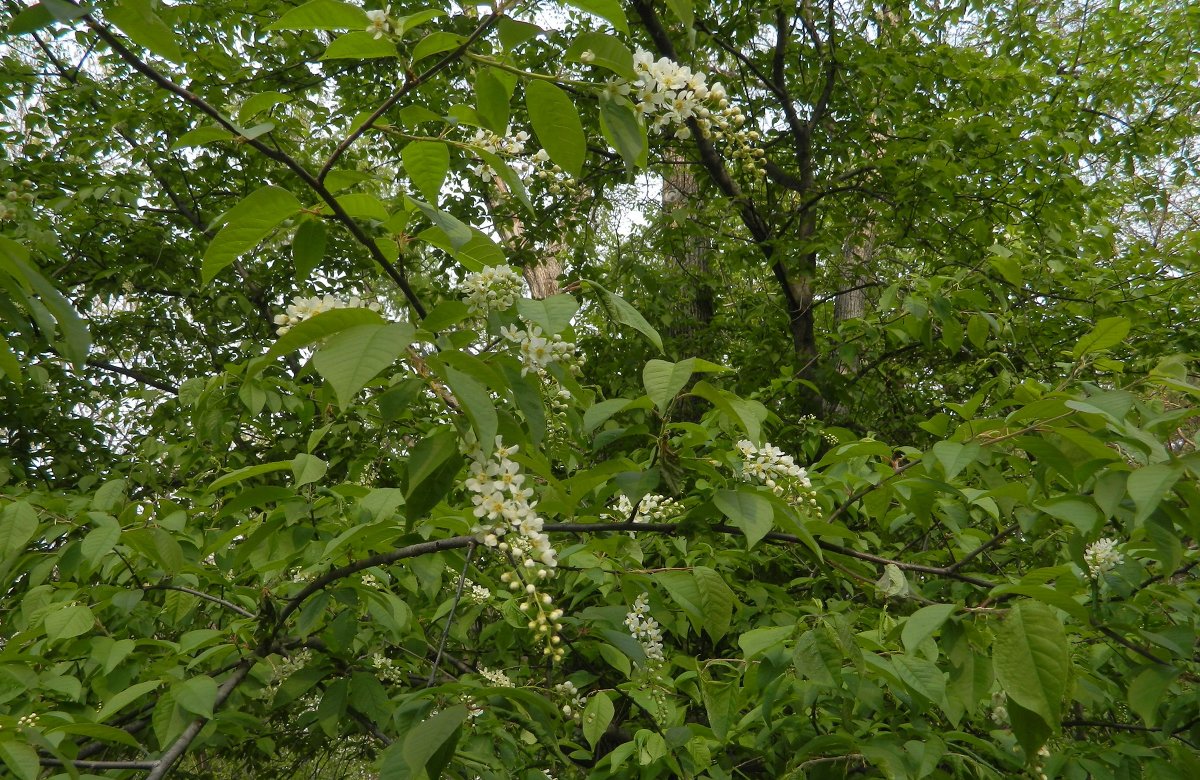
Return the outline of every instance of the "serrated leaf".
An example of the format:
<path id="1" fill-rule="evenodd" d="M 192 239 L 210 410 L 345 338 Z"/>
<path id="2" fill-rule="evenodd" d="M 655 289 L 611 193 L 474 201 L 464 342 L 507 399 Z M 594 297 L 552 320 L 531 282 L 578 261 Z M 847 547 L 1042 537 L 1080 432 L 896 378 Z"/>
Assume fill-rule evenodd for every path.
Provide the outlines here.
<path id="1" fill-rule="evenodd" d="M 534 80 L 526 85 L 526 103 L 531 124 L 539 142 L 556 164 L 573 177 L 578 178 L 581 174 L 586 152 L 586 140 L 577 110 L 570 98 L 563 90 L 546 81 Z"/>
<path id="2" fill-rule="evenodd" d="M 224 217 L 224 226 L 212 241 L 206 251 L 202 263 L 201 274 L 203 283 L 207 284 L 222 270 L 230 265 L 241 255 L 253 249 L 274 230 L 279 223 L 299 212 L 302 204 L 288 191 L 269 184 L 252 193 L 236 205 Z"/>
<path id="3" fill-rule="evenodd" d="M 446 371 L 447 382 L 466 414 L 485 453 L 490 453 L 494 445 L 494 440 L 498 425 L 498 418 L 493 400 L 486 387 L 471 376 L 447 366 Z"/>
<path id="4" fill-rule="evenodd" d="M 597 16 L 609 22 L 617 31 L 628 34 L 629 30 L 626 17 L 619 0 L 567 0 L 568 4 L 574 7 Z"/>
<path id="5" fill-rule="evenodd" d="M 748 549 L 752 549 L 773 527 L 774 510 L 770 502 L 762 496 L 750 491 L 736 490 L 719 490 L 714 494 L 713 501 L 717 508 L 730 520 L 733 525 L 743 531 L 747 538 Z"/>
<path id="6" fill-rule="evenodd" d="M 218 692 L 218 685 L 214 679 L 206 675 L 200 675 L 189 679 L 174 687 L 173 691 L 176 702 L 182 709 L 195 715 L 209 719 L 213 718 L 213 708 Z"/>
<path id="7" fill-rule="evenodd" d="M 1182 469 L 1176 464 L 1159 463 L 1137 469 L 1130 474 L 1126 484 L 1127 493 L 1134 502 L 1137 509 L 1134 519 L 1135 524 L 1139 524 L 1151 515 L 1182 475 Z"/>
<path id="8" fill-rule="evenodd" d="M 1170 685 L 1180 673 L 1177 669 L 1162 664 L 1145 668 L 1129 685 L 1127 699 L 1131 709 L 1145 722 L 1147 726 L 1153 728 L 1157 725 L 1159 707 L 1163 702 Z"/>
<path id="9" fill-rule="evenodd" d="M 442 467 L 447 461 L 458 455 L 458 436 L 453 428 L 444 428 L 422 439 L 412 450 L 408 462 L 408 476 L 406 490 L 406 497 L 411 497 L 427 478 Z"/>
<path id="10" fill-rule="evenodd" d="M 297 487 L 320 480 L 326 473 L 328 469 L 328 464 L 320 458 L 307 453 L 300 453 L 293 459 L 291 467 L 295 480 L 294 486 Z"/>
<path id="11" fill-rule="evenodd" d="M 407 199 L 416 206 L 430 221 L 444 232 L 454 250 L 460 250 L 472 240 L 473 236 L 472 229 L 456 217 L 433 206 L 413 198 Z"/>
<path id="12" fill-rule="evenodd" d="M 410 179 L 426 199 L 433 203 L 438 201 L 440 192 L 448 171 L 450 159 L 447 145 L 441 142 L 427 141 L 412 141 L 401 150 L 401 157 L 404 169 Z"/>
<path id="13" fill-rule="evenodd" d="M 911 690 L 932 703 L 940 705 L 944 703 L 946 682 L 944 675 L 933 662 L 911 655 L 895 654 L 891 656 L 892 667 L 897 675 Z"/>
<path id="14" fill-rule="evenodd" d="M 663 345 L 661 337 L 655 328 L 636 309 L 617 294 L 609 291 L 595 282 L 588 280 L 586 284 L 589 288 L 594 289 L 599 293 L 599 301 L 607 314 L 611 319 L 634 328 L 662 353 Z"/>
<path id="15" fill-rule="evenodd" d="M 224 128 L 212 126 L 203 126 L 191 130 L 178 137 L 171 147 L 172 151 L 193 146 L 199 146 L 218 141 L 228 141 L 235 137 L 232 132 Z"/>
<path id="16" fill-rule="evenodd" d="M 630 106 L 622 102 L 607 100 L 600 103 L 600 119 L 602 135 L 621 156 L 628 166 L 643 168 L 648 164 L 648 139 L 646 129 Z"/>
<path id="17" fill-rule="evenodd" d="M 50 613 L 45 617 L 44 625 L 48 639 L 52 641 L 71 638 L 82 635 L 92 630 L 95 622 L 95 618 L 90 608 L 85 605 L 64 603 L 54 607 Z"/>
<path id="18" fill-rule="evenodd" d="M 97 565 L 103 556 L 107 555 L 119 541 L 122 529 L 118 522 L 109 516 L 102 521 L 97 523 L 96 527 L 89 531 L 81 543 L 80 550 L 81 555 L 93 566 Z"/>
<path id="19" fill-rule="evenodd" d="M 484 68 L 477 73 L 474 85 L 477 111 L 489 129 L 500 135 L 506 134 L 510 113 L 510 93 L 501 80 L 493 72 L 491 68 Z"/>
<path id="20" fill-rule="evenodd" d="M 0 560 L 10 558 L 23 550 L 38 529 L 38 519 L 36 511 L 29 503 L 19 500 L 7 504 L 0 512 Z"/>
<path id="21" fill-rule="evenodd" d="M 440 776 L 440 767 L 430 766 L 446 744 L 456 744 L 461 725 L 467 719 L 467 709 L 461 705 L 455 705 L 441 711 L 411 728 L 402 741 L 397 741 L 384 752 L 381 763 L 379 780 L 416 780 L 427 777 L 431 779 Z"/>
<path id="22" fill-rule="evenodd" d="M 1057 730 L 1061 721 L 1061 707 L 1070 671 L 1069 651 L 1063 626 L 1051 608 L 1035 601 L 1019 601 L 1011 608 L 1007 617 L 997 631 L 993 647 L 994 670 L 1001 687 L 1011 699 L 1040 717 L 1050 729 Z"/>
<path id="23" fill-rule="evenodd" d="M 308 220 L 301 223 L 292 241 L 292 251 L 294 270 L 294 278 L 299 282 L 305 281 L 313 270 L 317 268 L 323 258 L 327 242 L 327 230 L 324 224 L 318 220 Z"/>
<path id="24" fill-rule="evenodd" d="M 675 363 L 656 359 L 649 360 L 643 370 L 643 383 L 648 395 L 661 413 L 665 413 L 670 403 L 684 387 L 695 372 L 726 372 L 726 368 L 698 358 L 689 358 Z"/>
<path id="25" fill-rule="evenodd" d="M 693 572 L 700 601 L 700 606 L 704 616 L 702 623 L 704 629 L 715 642 L 728 632 L 731 620 L 734 595 L 719 573 L 708 567 L 695 565 Z"/>
<path id="26" fill-rule="evenodd" d="M 541 327 L 546 334 L 559 334 L 568 326 L 579 308 L 579 304 L 573 296 L 566 294 L 558 294 L 542 299 L 518 299 L 516 304 L 519 314 L 526 320 Z"/>
<path id="27" fill-rule="evenodd" d="M 594 749 L 607 730 L 615 714 L 615 707 L 605 691 L 598 691 L 590 697 L 581 717 L 583 733 L 590 746 Z"/>
<path id="28" fill-rule="evenodd" d="M 242 104 L 238 113 L 238 120 L 243 123 L 264 111 L 268 110 L 276 105 L 292 100 L 288 95 L 277 91 L 267 91 L 250 96 Z"/>
<path id="29" fill-rule="evenodd" d="M 399 56 L 396 45 L 387 37 L 376 38 L 372 33 L 365 31 L 356 31 L 343 34 L 331 42 L 319 60 L 324 61 L 336 59 L 350 59 L 359 60 L 385 58 L 394 58 Z"/>
<path id="30" fill-rule="evenodd" d="M 337 30 L 342 29 L 365 30 L 370 21 L 363 9 L 356 5 L 336 0 L 309 0 L 311 1 L 288 11 L 265 29 L 272 30 Z"/>
<path id="31" fill-rule="evenodd" d="M 958 608 L 952 604 L 933 604 L 919 609 L 907 618 L 902 629 L 901 638 L 906 652 L 913 653 L 920 644 L 927 638 L 933 635 Z"/>
<path id="32" fill-rule="evenodd" d="M 307 346 L 349 329 L 367 325 L 382 325 L 386 322 L 378 312 L 365 308 L 340 308 L 319 313 L 293 326 L 283 335 L 276 342 L 263 358 L 269 360 Z"/>
<path id="33" fill-rule="evenodd" d="M 466 43 L 466 38 L 460 35 L 443 31 L 435 31 L 421 39 L 413 48 L 411 54 L 411 64 L 415 65 L 419 61 L 432 55 L 456 49 Z"/>
<path id="34" fill-rule="evenodd" d="M 590 31 L 578 35 L 564 54 L 565 60 L 606 68 L 622 78 L 632 82 L 638 79 L 633 67 L 633 56 L 629 49 L 616 37 L 602 32 Z M 582 55 L 587 51 L 592 56 L 585 61 Z"/>
<path id="35" fill-rule="evenodd" d="M 753 629 L 742 634 L 738 640 L 738 644 L 742 651 L 746 660 L 748 661 L 772 648 L 780 645 L 786 640 L 791 637 L 795 630 L 793 626 L 772 626 Z"/>
<path id="36" fill-rule="evenodd" d="M 362 325 L 341 332 L 329 338 L 313 356 L 313 365 L 333 388 L 343 409 L 351 403 L 364 386 L 386 368 L 394 363 L 412 341 L 415 334 L 415 328 L 406 322 L 383 325 Z"/>
<path id="37" fill-rule="evenodd" d="M 935 444 L 932 450 L 935 457 L 943 467 L 947 481 L 953 480 L 964 468 L 977 460 L 982 452 L 980 445 L 974 442 L 961 443 L 950 441 L 940 441 Z"/>
<path id="38" fill-rule="evenodd" d="M 1110 348 L 1122 342 L 1130 331 L 1131 323 L 1126 317 L 1110 317 L 1098 321 L 1091 331 L 1078 341 L 1074 347 L 1072 353 L 1074 358 L 1078 359 L 1087 354 Z"/>
<path id="39" fill-rule="evenodd" d="M 155 12 L 149 0 L 122 0 L 116 7 L 108 10 L 105 15 L 107 20 L 116 26 L 137 44 L 172 62 L 179 62 L 182 58 L 182 53 L 173 31 Z"/>

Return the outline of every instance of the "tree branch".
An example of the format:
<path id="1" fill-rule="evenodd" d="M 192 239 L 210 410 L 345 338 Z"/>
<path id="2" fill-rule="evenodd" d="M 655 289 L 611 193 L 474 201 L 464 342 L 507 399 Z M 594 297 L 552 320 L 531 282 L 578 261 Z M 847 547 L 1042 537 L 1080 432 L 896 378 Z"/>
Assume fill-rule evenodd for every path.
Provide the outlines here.
<path id="1" fill-rule="evenodd" d="M 155 762 L 155 766 L 145 780 L 162 780 L 191 744 L 207 722 L 207 718 L 197 717 L 185 728 L 183 732 L 160 758 Z M 250 670 L 252 663 L 250 659 L 245 659 L 235 668 L 233 672 L 219 688 L 213 707 L 214 711 L 222 705 L 245 678 Z"/>

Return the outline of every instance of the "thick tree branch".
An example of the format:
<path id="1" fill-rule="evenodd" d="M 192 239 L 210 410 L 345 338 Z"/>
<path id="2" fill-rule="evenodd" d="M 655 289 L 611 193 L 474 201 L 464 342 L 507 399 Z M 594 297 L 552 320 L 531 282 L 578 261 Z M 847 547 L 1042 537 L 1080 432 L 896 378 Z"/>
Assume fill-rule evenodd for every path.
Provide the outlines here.
<path id="1" fill-rule="evenodd" d="M 145 780 L 162 780 L 188 748 L 209 720 L 198 716 L 185 728 L 183 732 L 155 763 L 154 767 Z M 214 711 L 219 709 L 237 687 L 245 679 L 253 663 L 250 659 L 245 659 L 235 668 L 233 672 L 220 686 L 213 704 Z"/>

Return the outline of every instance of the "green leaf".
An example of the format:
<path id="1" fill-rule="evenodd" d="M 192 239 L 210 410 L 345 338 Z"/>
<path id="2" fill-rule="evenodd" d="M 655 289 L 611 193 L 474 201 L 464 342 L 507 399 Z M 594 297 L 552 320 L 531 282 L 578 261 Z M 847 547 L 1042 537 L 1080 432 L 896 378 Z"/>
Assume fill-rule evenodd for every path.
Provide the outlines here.
<path id="1" fill-rule="evenodd" d="M 401 157 L 404 169 L 413 183 L 430 202 L 437 202 L 449 168 L 450 157 L 447 145 L 441 142 L 425 141 L 412 141 L 401 150 Z"/>
<path id="2" fill-rule="evenodd" d="M 914 692 L 932 703 L 940 705 L 945 702 L 946 677 L 933 662 L 912 655 L 894 654 L 891 658 L 892 667 L 902 682 Z"/>
<path id="3" fill-rule="evenodd" d="M 466 38 L 460 35 L 443 31 L 435 31 L 426 36 L 413 47 L 411 54 L 410 65 L 414 65 L 421 60 L 429 56 L 456 49 L 466 43 Z"/>
<path id="4" fill-rule="evenodd" d="M 913 653 L 920 644 L 927 638 L 933 635 L 957 609 L 956 605 L 950 604 L 933 604 L 919 609 L 907 618 L 903 626 L 901 637 L 906 652 Z"/>
<path id="5" fill-rule="evenodd" d="M 746 535 L 748 543 L 748 549 L 752 549 L 770 530 L 773 524 L 774 510 L 769 501 L 751 490 L 720 490 L 713 496 L 713 501 L 717 508 L 730 519 L 731 523 Z"/>
<path id="6" fill-rule="evenodd" d="M 238 121 L 243 123 L 260 113 L 282 103 L 288 102 L 292 99 L 286 94 L 276 91 L 266 91 L 251 96 L 242 103 L 238 113 Z"/>
<path id="7" fill-rule="evenodd" d="M 702 623 L 704 629 L 715 642 L 728 632 L 731 623 L 734 595 L 719 573 L 708 567 L 695 565 L 693 572 L 699 596 L 699 603 L 704 617 Z"/>
<path id="8" fill-rule="evenodd" d="M 684 27 L 690 30 L 694 24 L 694 14 L 692 0 L 666 0 L 667 5 L 675 16 L 683 23 Z"/>
<path id="9" fill-rule="evenodd" d="M 634 328 L 645 336 L 647 340 L 662 353 L 663 345 L 661 337 L 655 328 L 631 305 L 618 295 L 609 291 L 593 281 L 587 280 L 583 282 L 590 288 L 597 290 L 600 294 L 599 301 L 607 314 L 611 319 Z"/>
<path id="10" fill-rule="evenodd" d="M 370 309 L 358 307 L 359 308 L 342 308 L 322 312 L 293 326 L 282 336 L 275 343 L 263 358 L 267 360 L 289 353 L 323 340 L 335 334 L 357 327 L 372 325 L 382 325 L 386 322 L 380 314 Z"/>
<path id="11" fill-rule="evenodd" d="M 475 90 L 477 111 L 489 129 L 500 135 L 505 135 L 509 124 L 511 95 L 509 90 L 491 68 L 484 68 L 477 73 L 474 86 Z"/>
<path id="12" fill-rule="evenodd" d="M 1131 325 L 1129 320 L 1123 317 L 1111 317 L 1100 320 L 1091 331 L 1078 341 L 1073 349 L 1073 358 L 1078 359 L 1087 354 L 1107 349 L 1122 342 L 1129 333 Z"/>
<path id="13" fill-rule="evenodd" d="M 379 780 L 416 780 L 427 776 L 432 780 L 440 776 L 439 756 L 445 746 L 453 747 L 457 743 L 461 726 L 467 717 L 467 709 L 461 705 L 454 705 L 439 712 L 410 730 L 402 741 L 397 741 L 383 753 Z"/>
<path id="14" fill-rule="evenodd" d="M 498 419 L 494 403 L 486 387 L 471 376 L 447 366 L 445 369 L 447 382 L 466 414 L 485 453 L 490 453 L 494 445 L 494 440 L 498 426 Z"/>
<path id="15" fill-rule="evenodd" d="M 748 661 L 772 648 L 779 646 L 793 635 L 795 628 L 791 626 L 773 626 L 753 629 L 742 634 L 738 640 L 738 645 L 742 649 L 745 659 Z"/>
<path id="16" fill-rule="evenodd" d="M 561 89 L 546 81 L 534 80 L 527 83 L 525 97 L 531 125 L 540 143 L 552 160 L 573 177 L 580 178 L 586 153 L 586 140 L 577 110 L 568 95 Z"/>
<path id="17" fill-rule="evenodd" d="M 213 126 L 202 126 L 191 130 L 178 137 L 171 147 L 172 151 L 193 146 L 200 146 L 215 142 L 232 140 L 235 136 L 232 132 L 225 128 Z"/>
<path id="18" fill-rule="evenodd" d="M 1069 650 L 1064 630 L 1053 609 L 1036 601 L 1017 601 L 997 631 L 993 647 L 993 658 L 996 677 L 1005 693 L 1014 701 L 1040 717 L 1050 729 L 1057 731 L 1061 720 L 1061 708 L 1070 672 Z"/>
<path id="19" fill-rule="evenodd" d="M 618 0 L 567 0 L 568 4 L 574 7 L 597 16 L 609 22 L 617 31 L 628 34 L 629 30 L 626 17 L 621 4 Z"/>
<path id="20" fill-rule="evenodd" d="M 622 102 L 605 100 L 600 102 L 600 125 L 603 136 L 620 155 L 629 167 L 645 168 L 648 161 L 648 141 L 646 129 L 630 106 Z"/>
<path id="21" fill-rule="evenodd" d="M 47 310 L 52 313 L 62 338 L 59 347 L 62 354 L 78 368 L 83 367 L 90 344 L 90 337 L 86 325 L 73 306 L 29 259 L 29 252 L 22 244 L 0 237 L 0 250 L 5 258 L 29 284 Z"/>
<path id="22" fill-rule="evenodd" d="M 340 332 L 329 338 L 313 356 L 313 365 L 333 388 L 343 409 L 351 403 L 364 386 L 397 360 L 415 337 L 415 328 L 406 321 L 382 325 L 362 325 Z"/>
<path id="23" fill-rule="evenodd" d="M 261 474 L 290 469 L 294 461 L 288 460 L 248 466 L 241 468 L 220 477 L 212 482 L 208 488 L 208 492 L 213 492 L 227 486 Z"/>
<path id="24" fill-rule="evenodd" d="M 10 740 L 0 741 L 0 758 L 7 767 L 13 772 L 13 776 L 21 780 L 37 780 L 41 772 L 41 765 L 37 754 L 33 747 L 23 742 Z"/>
<path id="25" fill-rule="evenodd" d="M 149 0 L 121 0 L 118 6 L 107 11 L 105 15 L 108 21 L 115 25 L 137 44 L 170 61 L 177 62 L 181 61 L 183 55 L 173 31 L 154 11 Z"/>
<path id="26" fill-rule="evenodd" d="M 614 705 L 606 692 L 602 691 L 597 691 L 590 697 L 581 717 L 583 733 L 593 751 L 605 733 L 611 723 L 615 713 Z"/>
<path id="27" fill-rule="evenodd" d="M 1130 707 L 1149 727 L 1153 728 L 1157 725 L 1159 708 L 1163 701 L 1169 687 L 1179 674 L 1179 670 L 1168 666 L 1156 665 L 1145 668 L 1133 681 L 1129 686 L 1127 697 Z"/>
<path id="28" fill-rule="evenodd" d="M 20 363 L 11 348 L 7 339 L 4 334 L 0 334 L 0 377 L 7 376 L 13 383 L 19 387 L 23 384 L 24 377 L 20 367 Z"/>
<path id="29" fill-rule="evenodd" d="M 1177 464 L 1160 463 L 1139 468 L 1130 474 L 1127 483 L 1127 493 L 1134 502 L 1137 509 L 1134 519 L 1135 524 L 1139 524 L 1149 517 L 1170 491 L 1182 474 L 1182 468 Z"/>
<path id="30" fill-rule="evenodd" d="M 932 452 L 943 467 L 947 481 L 953 480 L 964 468 L 977 460 L 982 452 L 980 445 L 974 442 L 961 443 L 949 441 L 939 441 L 933 447 Z"/>
<path id="31" fill-rule="evenodd" d="M 408 476 L 406 490 L 406 498 L 410 498 L 428 477 L 441 468 L 447 461 L 458 456 L 458 436 L 453 428 L 442 428 L 437 432 L 422 439 L 412 450 L 408 462 Z"/>
<path id="32" fill-rule="evenodd" d="M 37 31 L 53 23 L 55 18 L 44 5 L 39 3 L 25 8 L 16 14 L 6 31 L 10 35 L 14 36 Z"/>
<path id="33" fill-rule="evenodd" d="M 629 49 L 617 38 L 608 34 L 594 31 L 583 33 L 576 37 L 564 54 L 564 58 L 569 61 L 593 65 L 606 68 L 622 78 L 633 82 L 638 78 L 633 68 L 633 56 Z M 581 56 L 585 52 L 590 52 L 592 56 L 586 63 Z"/>
<path id="34" fill-rule="evenodd" d="M 0 560 L 10 558 L 24 550 L 26 546 L 38 529 L 38 517 L 35 509 L 25 501 L 18 500 L 7 504 L 0 512 Z"/>
<path id="35" fill-rule="evenodd" d="M 64 603 L 57 606 L 46 617 L 44 623 L 47 636 L 50 641 L 73 638 L 91 631 L 95 623 L 95 618 L 90 608 L 84 605 Z"/>
<path id="36" fill-rule="evenodd" d="M 335 30 L 344 29 L 365 30 L 369 24 L 369 19 L 363 9 L 356 5 L 336 0 L 311 0 L 311 1 L 288 11 L 265 29 L 272 30 Z"/>
<path id="37" fill-rule="evenodd" d="M 410 197 L 409 200 L 435 225 L 445 233 L 453 249 L 460 250 L 470 242 L 474 235 L 471 228 L 456 217 L 428 204 Z"/>
<path id="38" fill-rule="evenodd" d="M 274 230 L 279 223 L 299 212 L 301 208 L 300 202 L 288 191 L 272 185 L 267 185 L 253 192 L 224 215 L 224 226 L 212 241 L 205 253 L 202 264 L 201 273 L 203 283 L 207 284 L 222 270 L 230 265 L 241 255 L 253 249 Z"/>
<path id="39" fill-rule="evenodd" d="M 157 680 L 150 680 L 135 684 L 110 697 L 105 701 L 96 716 L 96 721 L 102 723 L 112 717 L 145 694 L 159 687 L 162 681 Z"/>
<path id="40" fill-rule="evenodd" d="M 292 241 L 292 248 L 294 271 L 294 277 L 298 283 L 303 283 L 318 266 L 323 258 L 327 242 L 327 230 L 324 224 L 320 220 L 311 219 L 301 223 Z"/>
<path id="41" fill-rule="evenodd" d="M 214 679 L 206 675 L 200 675 L 189 679 L 173 688 L 176 703 L 184 710 L 198 716 L 208 719 L 213 718 L 213 709 L 218 693 L 218 685 Z"/>
<path id="42" fill-rule="evenodd" d="M 1043 719 L 1040 715 L 1024 707 L 1009 697 L 1007 704 L 1010 724 L 1014 735 L 1024 751 L 1027 763 L 1032 764 L 1036 759 L 1038 751 L 1047 741 L 1053 730 Z"/>
<path id="43" fill-rule="evenodd" d="M 585 433 L 590 433 L 614 415 L 634 403 L 631 399 L 617 398 L 602 401 L 590 407 L 585 411 L 583 420 Z"/>
<path id="44" fill-rule="evenodd" d="M 364 31 L 356 31 L 343 34 L 331 42 L 319 60 L 324 61 L 336 59 L 349 59 L 360 60 L 386 58 L 394 58 L 399 56 L 396 45 L 387 37 L 375 38 L 372 33 Z"/>
<path id="45" fill-rule="evenodd" d="M 559 334 L 568 326 L 579 308 L 579 304 L 573 296 L 566 294 L 558 294 L 542 299 L 518 299 L 516 304 L 519 314 L 526 320 L 541 327 L 546 334 Z"/>
<path id="46" fill-rule="evenodd" d="M 643 371 L 643 384 L 649 396 L 661 414 L 665 414 L 667 407 L 683 388 L 695 372 L 721 372 L 729 370 L 705 360 L 692 358 L 673 363 L 657 359 L 649 360 Z"/>
<path id="47" fill-rule="evenodd" d="M 81 544 L 80 551 L 83 557 L 93 566 L 97 566 L 101 559 L 111 551 L 120 539 L 121 531 L 121 526 L 115 519 L 105 516 L 100 516 L 103 518 L 84 538 Z"/>
<path id="48" fill-rule="evenodd" d="M 297 487 L 320 480 L 327 473 L 328 465 L 324 460 L 307 453 L 302 453 L 295 456 L 292 462 L 292 469 L 295 479 L 294 487 Z"/>
<path id="49" fill-rule="evenodd" d="M 745 431 L 749 440 L 756 445 L 761 445 L 761 426 L 770 412 L 758 401 L 748 401 L 731 392 L 719 389 L 703 381 L 698 381 L 691 389 L 691 394 L 708 400 L 731 421 L 740 425 Z"/>

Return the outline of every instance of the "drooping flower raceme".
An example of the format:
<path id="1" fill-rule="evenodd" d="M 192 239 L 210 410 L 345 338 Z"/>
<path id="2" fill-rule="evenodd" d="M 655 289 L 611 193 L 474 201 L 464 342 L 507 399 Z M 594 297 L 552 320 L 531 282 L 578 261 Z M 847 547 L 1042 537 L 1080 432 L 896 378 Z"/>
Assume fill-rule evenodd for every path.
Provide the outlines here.
<path id="1" fill-rule="evenodd" d="M 562 714 L 566 717 L 570 718 L 577 722 L 581 719 L 581 714 L 587 703 L 587 697 L 581 694 L 572 681 L 568 680 L 554 686 L 554 691 L 566 701 L 561 708 Z"/>
<path id="2" fill-rule="evenodd" d="M 509 677 L 503 671 L 495 670 L 491 670 L 485 667 L 479 667 L 479 674 L 493 686 L 498 687 L 513 688 L 515 686 Z"/>
<path id="3" fill-rule="evenodd" d="M 684 507 L 671 498 L 658 494 L 648 494 L 641 499 L 636 508 L 627 496 L 621 494 L 613 508 L 606 516 L 616 522 L 632 522 L 638 524 L 654 522 L 665 522 L 677 516 L 683 511 Z M 636 533 L 631 531 L 628 536 L 635 537 Z"/>
<path id="4" fill-rule="evenodd" d="M 1092 577 L 1097 577 L 1110 571 L 1123 562 L 1123 555 L 1115 549 L 1118 543 L 1116 539 L 1101 539 L 1087 546 L 1084 555 L 1084 560 Z"/>
<path id="5" fill-rule="evenodd" d="M 544 373 L 547 366 L 553 363 L 561 364 L 573 373 L 580 373 L 582 365 L 582 356 L 577 353 L 575 344 L 564 340 L 557 334 L 544 335 L 540 327 L 532 325 L 525 331 L 512 326 L 501 327 L 501 335 L 510 342 L 518 346 L 519 355 L 523 364 L 522 376 L 532 371 L 540 375 Z"/>
<path id="6" fill-rule="evenodd" d="M 357 296 L 352 296 L 345 300 L 332 295 L 306 297 L 295 297 L 292 302 L 286 309 L 284 314 L 276 315 L 273 322 L 277 325 L 277 335 L 281 336 L 288 332 L 291 328 L 303 321 L 324 312 L 344 308 L 368 308 L 374 311 L 379 311 L 381 307 L 378 303 L 365 301 Z"/>
<path id="7" fill-rule="evenodd" d="M 656 620 L 649 616 L 649 598 L 648 593 L 642 593 L 635 601 L 624 622 L 633 638 L 640 643 L 647 658 L 652 664 L 665 661 L 663 640 L 661 628 Z"/>
<path id="8" fill-rule="evenodd" d="M 522 486 L 525 480 L 519 464 L 510 458 L 519 450 L 516 445 L 506 447 L 498 435 L 492 456 L 485 456 L 478 444 L 467 449 L 471 458 L 470 475 L 463 485 L 472 493 L 473 513 L 476 519 L 472 532 L 481 544 L 506 556 L 516 564 L 515 569 L 501 573 L 500 579 L 513 592 L 523 591 L 526 597 L 518 606 L 529 618 L 528 627 L 545 640 L 544 654 L 558 660 L 564 656 L 561 635 L 563 610 L 554 607 L 553 597 L 539 588 L 541 583 L 554 577 L 557 565 L 557 553 L 543 529 L 544 521 L 535 510 L 536 502 L 531 502 L 533 490 Z"/>
<path id="9" fill-rule="evenodd" d="M 761 448 L 756 448 L 749 440 L 740 440 L 736 446 L 743 459 L 741 477 L 745 481 L 758 482 L 767 486 L 779 497 L 791 493 L 801 500 L 814 504 L 816 500 L 812 493 L 812 486 L 805 469 L 797 465 L 792 457 L 768 442 Z"/>
<path id="10" fill-rule="evenodd" d="M 480 271 L 467 275 L 461 286 L 465 293 L 464 299 L 472 314 L 485 317 L 491 311 L 504 311 L 511 307 L 522 291 L 524 283 L 522 277 L 510 265 L 487 266 Z"/>

